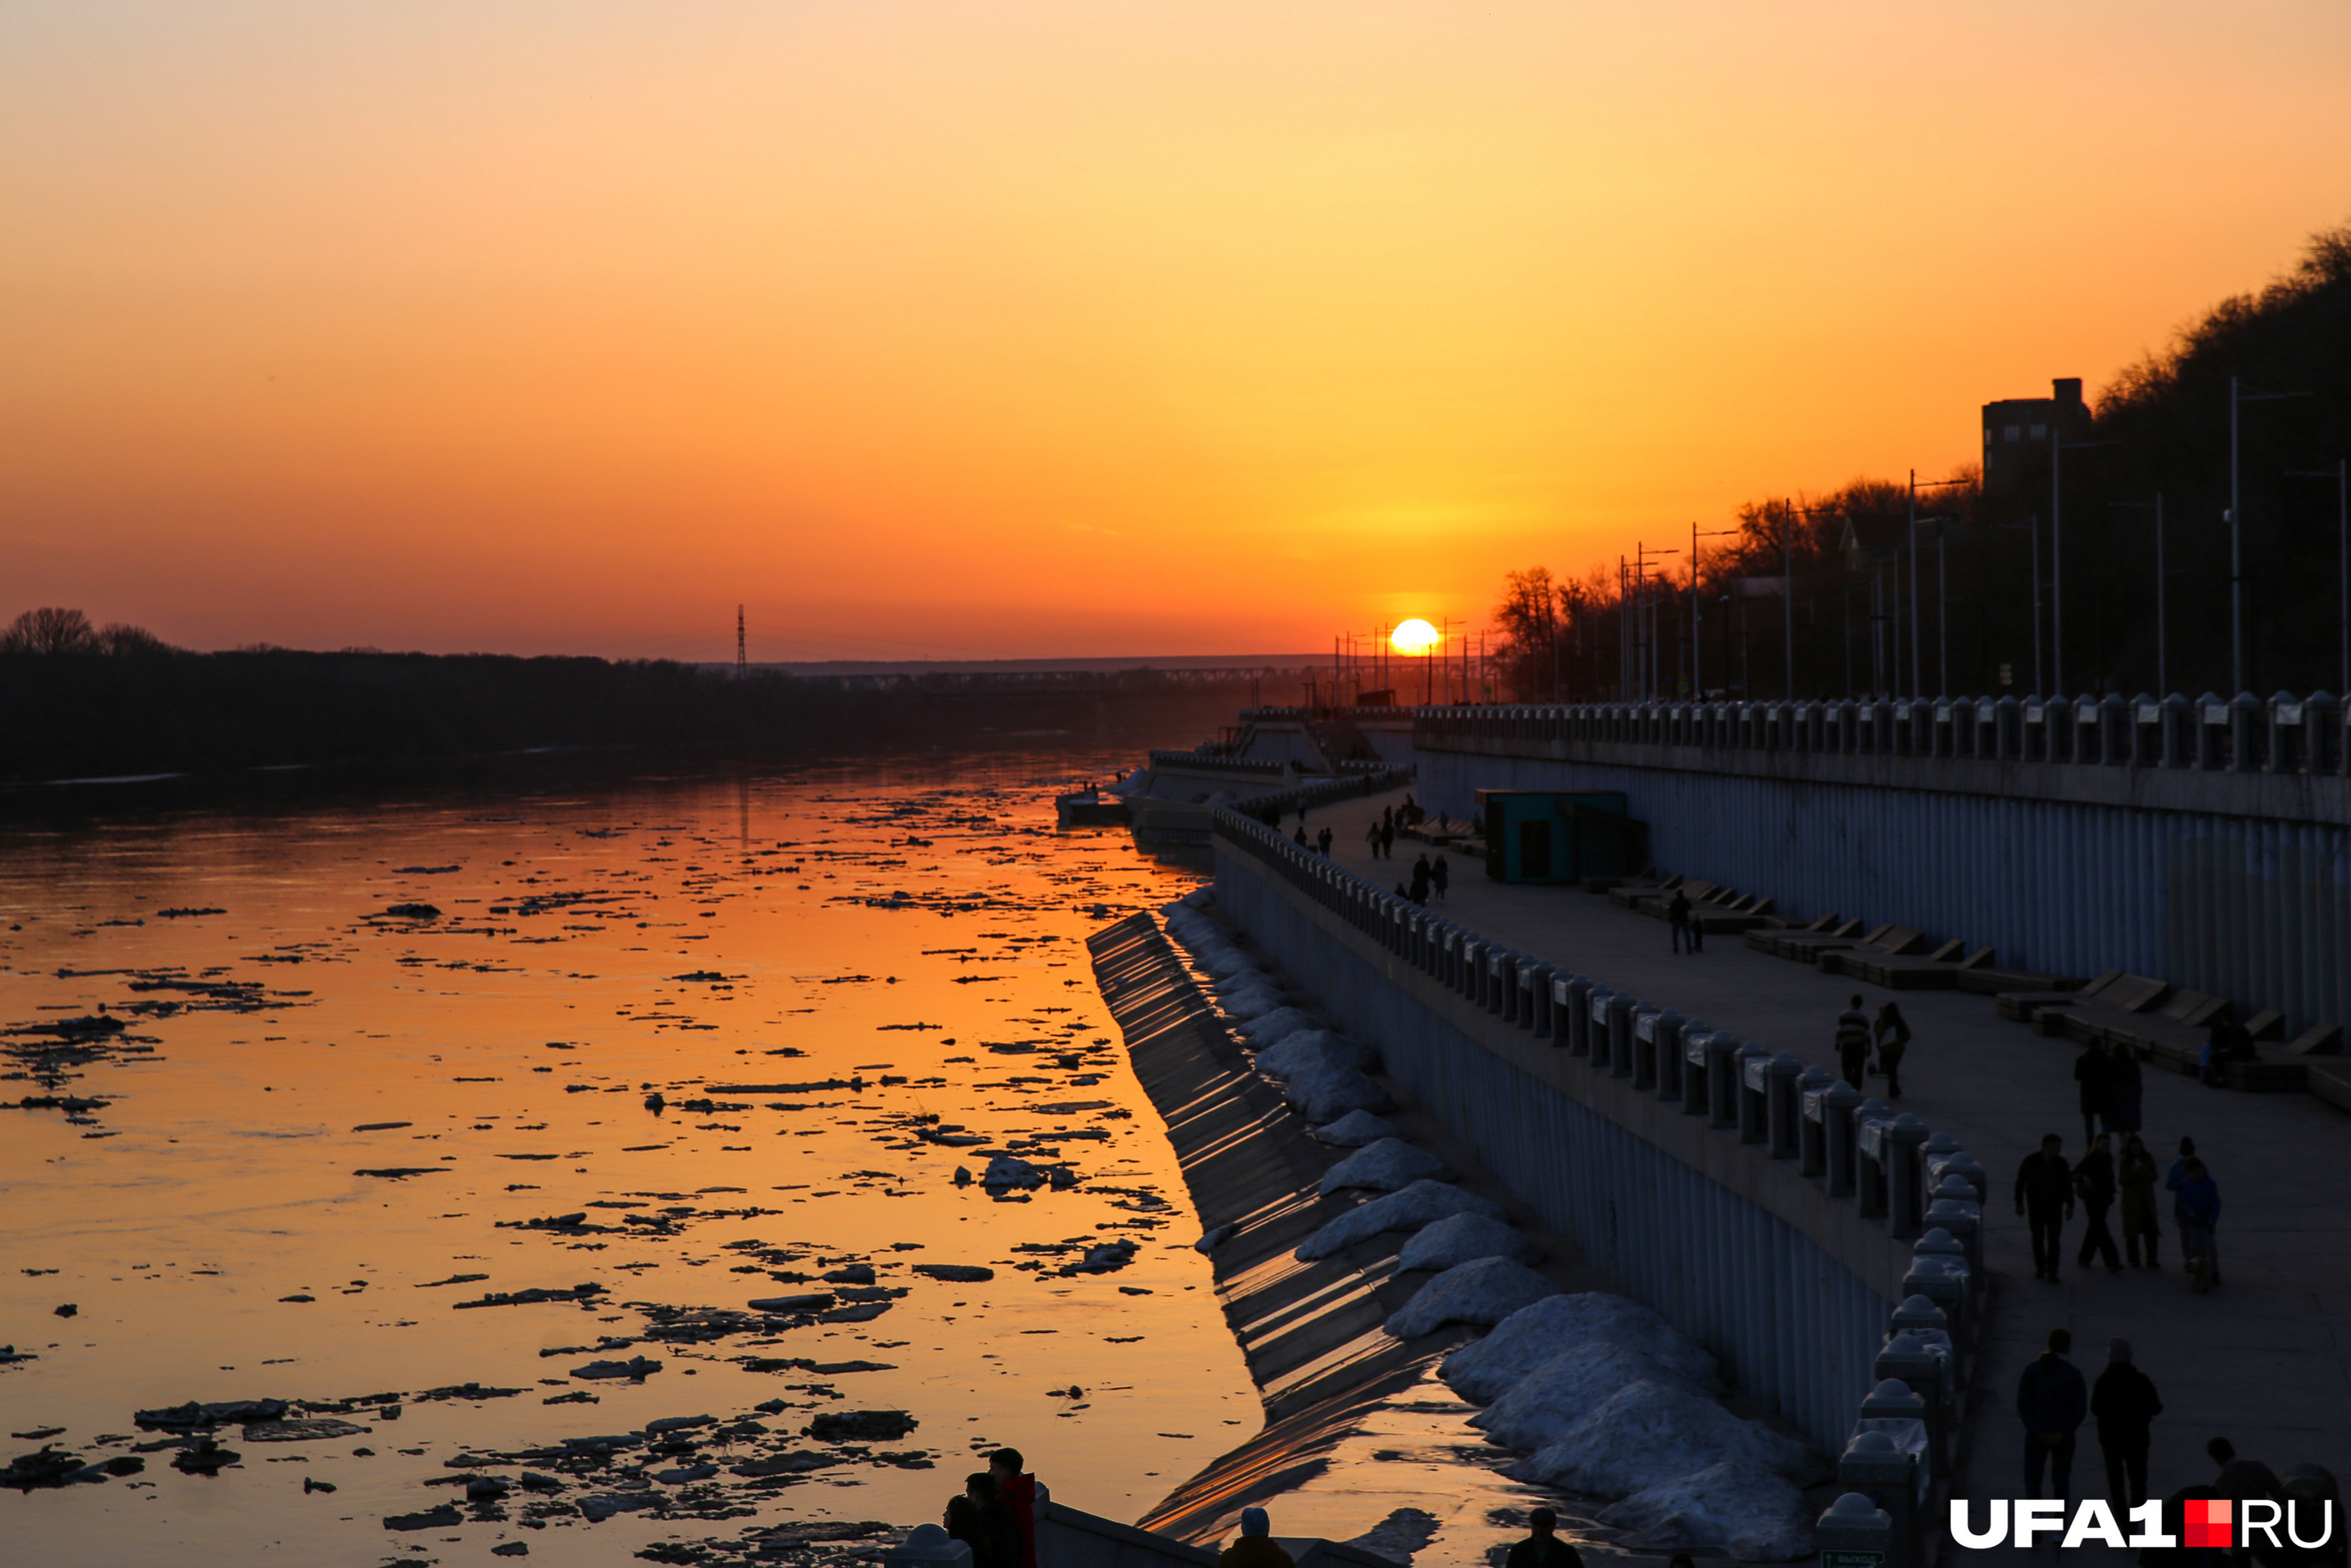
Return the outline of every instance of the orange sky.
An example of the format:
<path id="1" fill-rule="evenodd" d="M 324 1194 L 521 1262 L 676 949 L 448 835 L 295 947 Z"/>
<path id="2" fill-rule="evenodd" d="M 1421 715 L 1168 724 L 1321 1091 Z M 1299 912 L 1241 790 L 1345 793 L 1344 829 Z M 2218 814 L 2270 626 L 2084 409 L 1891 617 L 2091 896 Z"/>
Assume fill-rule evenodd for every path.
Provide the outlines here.
<path id="1" fill-rule="evenodd" d="M 1581 569 L 1753 497 L 1972 458 L 1975 404 L 2078 373 L 2095 386 L 2210 303 L 2282 270 L 2310 230 L 2351 217 L 2351 15 L 2335 0 L 1604 5 L 1131 0 L 258 3 L 24 0 L 0 13 L 0 614 L 49 601 L 145 624 L 172 641 L 731 656 L 734 604 L 749 603 L 755 658 L 1306 650 L 1383 618 L 1483 615 L 1510 566 Z"/>

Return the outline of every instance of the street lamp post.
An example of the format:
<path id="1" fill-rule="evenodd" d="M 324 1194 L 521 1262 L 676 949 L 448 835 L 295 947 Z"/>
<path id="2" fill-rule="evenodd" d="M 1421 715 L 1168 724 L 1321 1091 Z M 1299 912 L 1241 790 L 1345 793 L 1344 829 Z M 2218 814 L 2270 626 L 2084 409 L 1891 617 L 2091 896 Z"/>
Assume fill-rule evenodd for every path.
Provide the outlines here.
<path id="1" fill-rule="evenodd" d="M 1920 632 L 1921 614 L 1917 578 L 1917 528 L 1921 521 L 1917 513 L 1917 492 L 1921 488 L 1936 488 L 1963 484 L 1963 479 L 1927 482 L 1924 486 L 1917 479 L 1915 467 L 1909 471 L 1907 510 L 1907 541 L 1909 552 L 1909 598 L 1911 609 L 1911 694 L 1914 698 L 1922 696 Z M 1898 643 L 1895 655 L 1899 658 Z"/>

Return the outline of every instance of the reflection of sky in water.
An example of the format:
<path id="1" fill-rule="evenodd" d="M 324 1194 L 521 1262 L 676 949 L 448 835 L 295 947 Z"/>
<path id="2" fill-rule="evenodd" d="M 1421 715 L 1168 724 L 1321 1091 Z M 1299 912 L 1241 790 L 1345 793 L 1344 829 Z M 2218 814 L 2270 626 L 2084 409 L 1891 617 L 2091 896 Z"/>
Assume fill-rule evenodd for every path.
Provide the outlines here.
<path id="1" fill-rule="evenodd" d="M 1081 939 L 1104 918 L 1163 901 L 1190 882 L 1140 857 L 1123 832 L 1053 832 L 1050 786 L 1111 760 L 1069 757 L 736 780 L 677 779 L 254 817 L 159 819 L 0 839 L 0 1019 L 20 1027 L 109 1009 L 131 1022 L 123 1039 L 43 1053 L 54 1037 L 16 1036 L 5 1093 L 106 1097 L 86 1122 L 63 1108 L 3 1111 L 0 1339 L 38 1357 L 0 1370 L 0 1423 L 101 1459 L 164 1435 L 135 1428 L 134 1409 L 263 1396 L 327 1403 L 399 1392 L 402 1414 L 340 1406 L 366 1434 L 266 1444 L 221 1431 L 244 1463 L 210 1480 L 176 1472 L 167 1448 L 130 1479 L 0 1498 L 0 1528 L 29 1562 L 121 1564 L 164 1549 L 201 1562 L 285 1550 L 311 1563 L 477 1558 L 509 1538 L 569 1563 L 624 1563 L 650 1540 L 723 1538 L 789 1519 L 933 1519 L 981 1445 L 1017 1444 L 1063 1500 L 1128 1519 L 1258 1425 L 1258 1401 L 1218 1312 L 1181 1178 L 1092 986 Z M 708 1480 L 653 1483 L 723 1519 L 525 1521 L 536 1497 L 510 1497 L 504 1520 L 394 1533 L 380 1520 L 465 1500 L 445 1461 L 706 1414 L 728 1424 L 778 1398 L 767 1427 L 643 1467 L 670 1474 L 716 1460 Z M 680 1308 L 745 1312 L 752 1298 L 859 1289 L 820 1276 L 866 1261 L 889 1307 L 877 1317 L 664 1343 L 646 1334 Z M 816 1412 L 896 1408 L 922 1425 L 853 1461 L 756 1484 L 731 1466 L 824 1446 L 797 1435 Z M 1000 1202 L 951 1179 L 999 1149 L 1082 1181 Z M 1123 1238 L 1141 1249 L 1118 1272 L 1062 1274 L 1090 1247 Z M 458 1308 L 490 1293 L 587 1285 L 590 1300 Z M 661 1359 L 643 1383 L 571 1376 L 594 1360 Z M 922 1263 L 992 1267 L 985 1284 L 921 1276 Z M 610 1475 L 570 1482 L 558 1501 L 611 1490 Z M 432 904 L 437 919 L 381 914 L 399 904 Z M 795 1361 L 887 1370 L 749 1369 Z M 920 1449 L 934 1469 L 880 1461 Z"/>

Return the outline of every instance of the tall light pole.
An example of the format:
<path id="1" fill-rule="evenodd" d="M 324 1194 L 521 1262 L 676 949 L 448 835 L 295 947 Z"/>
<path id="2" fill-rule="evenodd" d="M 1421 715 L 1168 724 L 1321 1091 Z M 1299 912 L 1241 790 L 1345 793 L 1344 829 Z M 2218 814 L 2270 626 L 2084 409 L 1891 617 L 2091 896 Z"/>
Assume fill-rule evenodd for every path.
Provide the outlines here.
<path id="1" fill-rule="evenodd" d="M 1724 537 L 1739 533 L 1737 529 L 1708 530 L 1702 533 L 1694 520 L 1692 526 L 1692 549 L 1689 559 L 1692 649 L 1692 698 L 1696 701 L 1705 701 L 1705 691 L 1701 676 L 1700 591 L 1699 586 L 1698 540 L 1704 537 Z"/>
<path id="2" fill-rule="evenodd" d="M 2245 390 L 2239 377 L 2232 375 L 2230 380 L 2230 505 L 2227 515 L 2230 529 L 2230 567 L 2231 624 L 2231 696 L 2244 690 L 2241 597 L 2240 459 L 2240 408 L 2243 402 L 2290 400 L 2314 395 L 2306 392 L 2262 392 Z"/>
<path id="3" fill-rule="evenodd" d="M 2337 696 L 2351 698 L 2351 460 L 2339 459 L 2335 471 L 2293 471 L 2294 476 L 2335 478 L 2338 490 L 2338 610 L 2341 643 L 2341 670 Z"/>
<path id="4" fill-rule="evenodd" d="M 1907 539 L 1909 553 L 1909 596 L 1911 610 L 1911 657 L 1912 677 L 1911 694 L 1914 698 L 1922 696 L 1920 623 L 1923 620 L 1918 591 L 1917 529 L 1920 521 L 1917 512 L 1917 492 L 1922 488 L 1942 487 L 1962 484 L 1962 478 L 1927 482 L 1924 486 L 1917 480 L 1915 468 L 1909 471 L 1907 510 Z M 1895 653 L 1898 661 L 1898 645 Z"/>

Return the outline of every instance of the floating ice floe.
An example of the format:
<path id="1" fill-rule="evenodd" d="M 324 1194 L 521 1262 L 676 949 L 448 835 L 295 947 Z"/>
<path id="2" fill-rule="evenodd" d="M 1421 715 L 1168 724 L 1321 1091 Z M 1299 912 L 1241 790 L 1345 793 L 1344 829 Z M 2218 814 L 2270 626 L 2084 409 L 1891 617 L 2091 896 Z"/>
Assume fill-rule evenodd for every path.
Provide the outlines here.
<path id="1" fill-rule="evenodd" d="M 1413 1236 L 1401 1250 L 1396 1266 L 1399 1270 L 1444 1270 L 1484 1257 L 1508 1257 L 1524 1264 L 1539 1260 L 1541 1249 L 1508 1224 L 1479 1214 L 1461 1213 L 1434 1222 Z"/>
<path id="2" fill-rule="evenodd" d="M 1400 1339 L 1416 1338 L 1452 1322 L 1491 1325 L 1547 1296 L 1560 1293 L 1558 1286 L 1509 1258 L 1494 1257 L 1473 1260 L 1440 1273 L 1385 1322 L 1386 1332 Z"/>
<path id="3" fill-rule="evenodd" d="M 994 1188 L 1031 1188 L 1044 1185 L 1048 1179 L 1046 1173 L 1035 1165 L 1008 1155 L 999 1153 L 992 1156 L 980 1180 L 983 1186 Z"/>
<path id="4" fill-rule="evenodd" d="M 1325 1223 L 1296 1249 L 1294 1254 L 1301 1260 L 1312 1261 L 1330 1257 L 1347 1247 L 1387 1231 L 1416 1231 L 1435 1221 L 1460 1212 L 1479 1213 L 1499 1219 L 1502 1213 L 1495 1204 L 1448 1184 L 1426 1179 L 1363 1205 Z"/>
<path id="5" fill-rule="evenodd" d="M 1619 1544 L 1641 1551 L 1667 1552 L 1719 1544 L 1740 1561 L 1779 1562 L 1808 1557 L 1816 1550 L 1808 1510 L 1797 1487 L 1789 1480 L 1760 1466 L 1726 1460 L 1629 1495 L 1601 1512 L 1602 1522 L 1634 1531 Z"/>
<path id="6" fill-rule="evenodd" d="M 1326 1195 L 1346 1188 L 1369 1188 L 1385 1192 L 1397 1191 L 1420 1179 L 1442 1179 L 1450 1174 L 1440 1159 L 1398 1138 L 1390 1137 L 1363 1147 L 1335 1166 L 1321 1179 L 1320 1191 Z"/>
<path id="7" fill-rule="evenodd" d="M 1507 1319 L 1482 1339 L 1450 1354 L 1442 1367 L 1441 1377 L 1461 1396 L 1480 1403 L 1494 1400 L 1510 1386 L 1553 1357 L 1585 1342 L 1609 1342 L 1643 1352 L 1685 1383 L 1708 1391 L 1719 1385 L 1712 1354 L 1675 1329 L 1653 1310 L 1626 1297 L 1603 1292 L 1584 1292 L 1548 1298 Z"/>
<path id="8" fill-rule="evenodd" d="M 1395 1128 L 1384 1119 L 1365 1110 L 1353 1110 L 1326 1124 L 1312 1128 L 1310 1134 L 1317 1140 L 1332 1146 L 1353 1148 L 1361 1147 L 1396 1134 Z"/>

